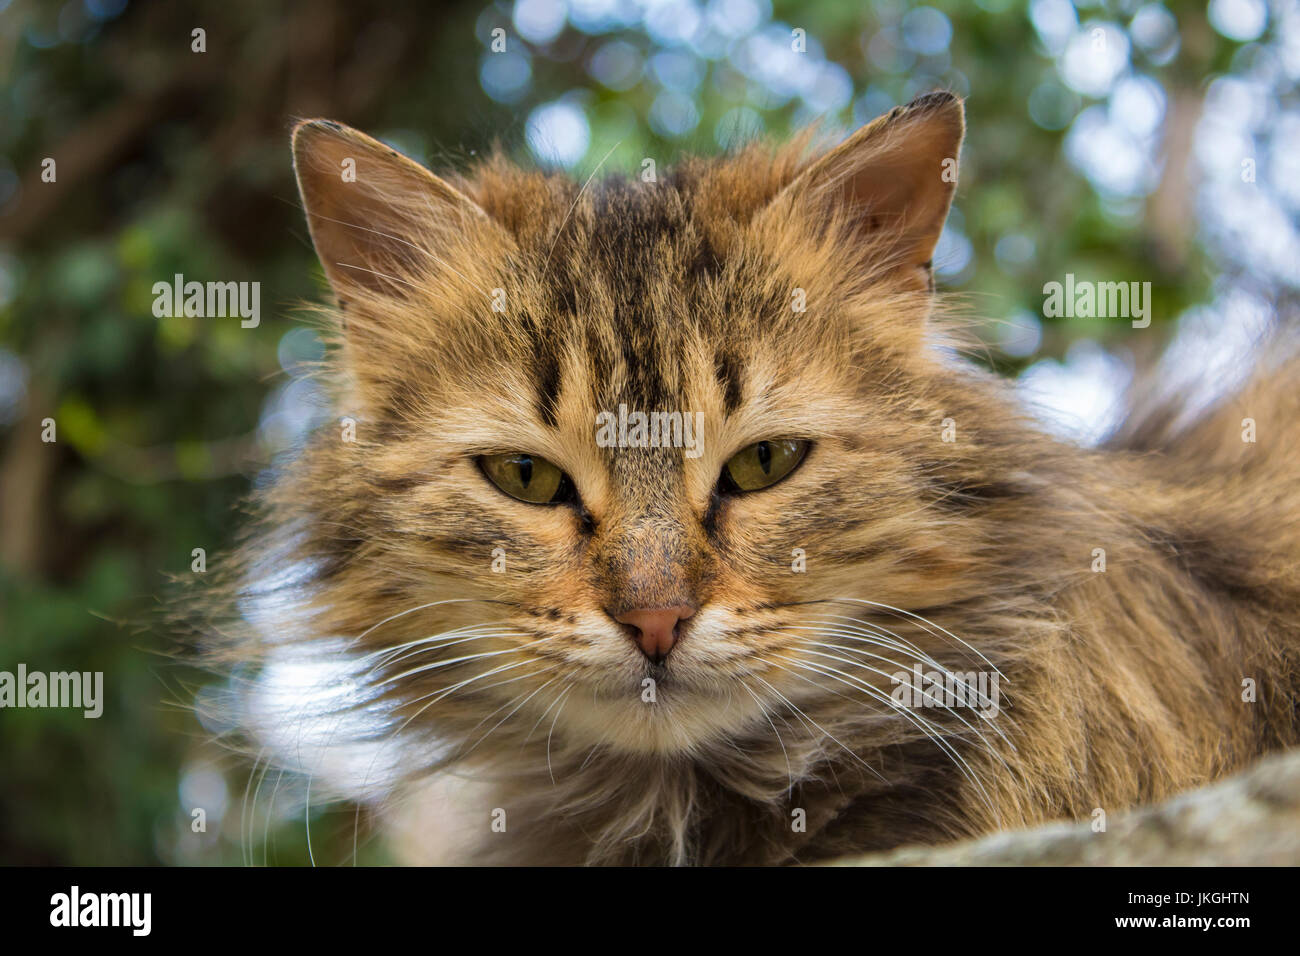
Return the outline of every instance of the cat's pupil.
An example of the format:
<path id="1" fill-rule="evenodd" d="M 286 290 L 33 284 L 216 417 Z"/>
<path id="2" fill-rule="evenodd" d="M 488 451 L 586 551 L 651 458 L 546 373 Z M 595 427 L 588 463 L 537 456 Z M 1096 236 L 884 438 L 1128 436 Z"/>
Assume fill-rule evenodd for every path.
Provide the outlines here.
<path id="1" fill-rule="evenodd" d="M 756 453 L 759 464 L 765 474 L 770 474 L 771 470 L 771 450 L 767 441 L 758 442 Z"/>
<path id="2" fill-rule="evenodd" d="M 523 487 L 527 488 L 530 484 L 533 471 L 533 463 L 531 457 L 527 456 L 521 456 L 518 460 L 519 476 Z"/>

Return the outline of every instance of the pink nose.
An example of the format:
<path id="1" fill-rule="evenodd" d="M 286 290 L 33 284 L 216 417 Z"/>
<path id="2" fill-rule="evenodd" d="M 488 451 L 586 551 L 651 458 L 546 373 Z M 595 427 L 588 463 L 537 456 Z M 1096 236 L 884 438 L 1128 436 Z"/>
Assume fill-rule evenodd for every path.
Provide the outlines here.
<path id="1" fill-rule="evenodd" d="M 678 638 L 677 630 L 679 622 L 691 616 L 696 610 L 687 605 L 654 609 L 634 609 L 615 616 L 615 620 L 637 630 L 636 643 L 648 659 L 660 664 L 669 654 Z"/>

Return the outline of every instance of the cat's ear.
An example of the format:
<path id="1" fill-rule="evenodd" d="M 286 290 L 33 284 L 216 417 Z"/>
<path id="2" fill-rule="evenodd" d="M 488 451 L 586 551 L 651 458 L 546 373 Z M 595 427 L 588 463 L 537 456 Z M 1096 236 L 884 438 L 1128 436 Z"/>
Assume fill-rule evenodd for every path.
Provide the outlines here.
<path id="1" fill-rule="evenodd" d="M 488 216 L 478 205 L 419 164 L 357 130 L 330 121 L 317 119 L 300 122 L 293 130 L 292 145 L 296 176 L 314 246 L 337 298 L 346 302 L 358 293 L 402 297 L 422 259 L 437 258 L 438 237 L 461 233 L 487 222 Z"/>
<path id="2" fill-rule="evenodd" d="M 964 133 L 964 111 L 961 101 L 951 93 L 941 92 L 925 95 L 874 120 L 802 171 L 784 192 L 796 215 L 811 215 L 820 222 L 847 221 L 865 257 L 912 288 L 925 289 L 932 287 L 932 257 L 956 188 L 958 156 Z"/>

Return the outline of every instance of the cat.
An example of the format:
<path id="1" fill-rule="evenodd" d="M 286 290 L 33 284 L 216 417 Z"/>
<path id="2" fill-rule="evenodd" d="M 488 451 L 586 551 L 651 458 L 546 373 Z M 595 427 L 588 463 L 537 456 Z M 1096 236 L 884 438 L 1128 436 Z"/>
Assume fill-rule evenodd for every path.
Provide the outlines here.
<path id="1" fill-rule="evenodd" d="M 755 143 L 719 159 L 688 159 L 653 182 L 609 176 L 580 183 L 491 156 L 464 175 L 441 178 L 377 141 L 332 121 L 305 120 L 293 130 L 293 158 L 310 232 L 336 302 L 323 307 L 335 416 L 257 498 L 258 514 L 207 606 L 214 661 L 238 674 L 231 686 L 243 732 L 264 759 L 312 774 L 314 792 L 378 804 L 402 861 L 534 864 L 792 864 L 1115 811 L 1201 784 L 1297 741 L 1300 631 L 1300 395 L 1293 352 L 1276 351 L 1239 393 L 1189 422 L 1175 404 L 1145 403 L 1103 448 L 1084 449 L 1052 437 L 1020 408 L 1009 383 L 965 360 L 930 261 L 953 198 L 965 120 L 960 98 L 936 92 L 888 112 L 833 148 Z M 692 456 L 670 423 L 699 422 Z M 1259 440 L 1242 441 L 1242 418 L 1254 421 Z"/>

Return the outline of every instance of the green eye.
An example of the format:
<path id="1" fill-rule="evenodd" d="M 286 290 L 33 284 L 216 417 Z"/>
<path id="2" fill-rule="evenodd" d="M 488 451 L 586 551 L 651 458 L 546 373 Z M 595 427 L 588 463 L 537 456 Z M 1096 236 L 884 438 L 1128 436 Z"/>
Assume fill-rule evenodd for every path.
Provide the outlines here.
<path id="1" fill-rule="evenodd" d="M 523 501 L 536 504 L 556 504 L 569 500 L 572 496 L 572 484 L 567 475 L 549 461 L 538 456 L 521 453 L 505 453 L 481 456 L 478 461 L 482 470 L 491 482 L 508 495 Z"/>
<path id="2" fill-rule="evenodd" d="M 806 440 L 774 440 L 758 442 L 741 450 L 726 463 L 723 470 L 723 483 L 726 488 L 734 492 L 756 491 L 774 485 L 793 471 L 805 456 L 810 443 Z"/>

